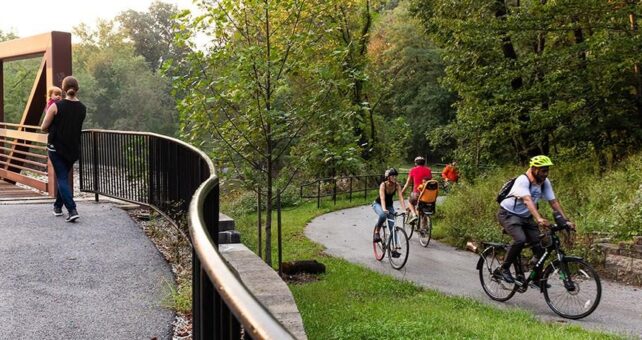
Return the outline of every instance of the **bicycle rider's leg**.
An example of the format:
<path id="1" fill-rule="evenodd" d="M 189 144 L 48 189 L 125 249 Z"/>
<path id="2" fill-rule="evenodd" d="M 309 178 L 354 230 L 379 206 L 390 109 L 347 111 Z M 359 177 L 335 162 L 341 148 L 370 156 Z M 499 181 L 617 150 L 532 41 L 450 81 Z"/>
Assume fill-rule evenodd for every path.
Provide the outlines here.
<path id="1" fill-rule="evenodd" d="M 382 207 L 381 204 L 380 204 L 375 201 L 372 205 L 373 209 L 378 216 L 378 219 L 375 226 L 376 230 L 376 234 L 374 237 L 376 238 L 379 233 L 380 228 L 382 227 L 384 222 L 386 222 L 387 214 L 387 212 L 384 212 Z"/>
<path id="2" fill-rule="evenodd" d="M 544 250 L 541 246 L 539 240 L 540 231 L 536 223 L 533 219 L 529 219 L 529 223 L 524 225 L 523 229 L 525 233 L 527 241 L 532 244 L 532 250 L 534 255 L 538 260 L 544 254 Z"/>
<path id="3" fill-rule="evenodd" d="M 527 240 L 527 237 L 524 231 L 524 219 L 528 224 L 528 220 L 512 214 L 501 208 L 497 214 L 498 220 L 507 234 L 511 236 L 513 240 L 510 245 L 503 263 L 501 266 L 501 273 L 505 281 L 512 283 L 514 279 L 510 273 L 509 269 L 511 264 L 513 264 L 520 254 Z"/>
<path id="4" fill-rule="evenodd" d="M 411 211 L 412 215 L 410 219 L 409 218 L 410 223 L 412 223 L 416 221 L 418 217 L 417 207 L 418 199 L 418 193 L 414 191 L 410 193 L 409 202 L 409 207 Z"/>

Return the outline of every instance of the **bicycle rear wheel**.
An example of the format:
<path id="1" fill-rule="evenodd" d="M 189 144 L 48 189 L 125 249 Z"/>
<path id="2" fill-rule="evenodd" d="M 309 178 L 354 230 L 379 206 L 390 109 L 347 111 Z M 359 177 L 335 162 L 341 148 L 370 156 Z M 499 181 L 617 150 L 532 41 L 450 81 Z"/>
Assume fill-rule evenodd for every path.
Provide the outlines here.
<path id="1" fill-rule="evenodd" d="M 379 232 L 380 236 L 380 240 L 376 242 L 373 241 L 373 249 L 375 258 L 377 261 L 381 261 L 384 257 L 386 253 L 387 232 L 387 228 L 385 227 L 381 227 Z M 376 226 L 373 230 L 373 239 L 376 234 L 377 230 Z"/>
<path id="2" fill-rule="evenodd" d="M 575 319 L 584 318 L 593 312 L 597 307 L 601 298 L 601 283 L 598 275 L 592 267 L 586 262 L 579 258 L 564 258 L 563 263 L 556 262 L 548 265 L 545 271 L 542 281 L 547 283 L 551 286 L 549 288 L 545 283 L 543 291 L 545 300 L 549 307 L 556 313 L 564 318 Z"/>
<path id="3" fill-rule="evenodd" d="M 407 222 L 410 220 L 411 216 L 410 210 L 407 210 L 406 214 L 403 217 L 402 223 L 404 230 L 408 236 L 408 239 L 411 239 L 412 236 L 415 228 L 415 224 L 418 223 L 418 220 L 411 224 Z M 395 225 L 399 225 L 401 224 L 397 224 Z"/>
<path id="4" fill-rule="evenodd" d="M 477 266 L 479 273 L 480 282 L 484 291 L 491 299 L 502 302 L 508 300 L 513 297 L 518 287 L 513 283 L 506 283 L 496 272 L 500 267 L 503 261 L 506 251 L 505 249 L 491 246 L 487 248 L 480 254 L 480 258 Z"/>
<path id="5" fill-rule="evenodd" d="M 426 247 L 429 245 L 431 238 L 432 228 L 432 224 L 431 217 L 428 215 L 422 214 L 421 218 L 421 222 L 420 222 L 418 231 L 419 235 L 419 240 L 420 244 L 424 247 Z"/>
<path id="6" fill-rule="evenodd" d="M 403 229 L 399 227 L 395 227 L 394 232 L 390 240 L 389 245 L 389 259 L 392 267 L 398 270 L 404 267 L 408 259 L 409 253 L 409 242 L 408 237 L 406 233 Z"/>

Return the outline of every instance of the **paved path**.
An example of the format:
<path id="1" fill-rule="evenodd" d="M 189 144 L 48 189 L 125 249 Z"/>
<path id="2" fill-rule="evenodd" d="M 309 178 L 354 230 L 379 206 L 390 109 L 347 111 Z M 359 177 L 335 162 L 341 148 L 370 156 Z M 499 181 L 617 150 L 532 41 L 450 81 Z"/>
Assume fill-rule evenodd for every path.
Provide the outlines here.
<path id="1" fill-rule="evenodd" d="M 51 204 L 11 205 L 0 205 L 0 329 L 0 339 L 150 339 L 154 337 L 170 339 L 174 313 L 160 306 L 168 287 L 174 283 L 170 268 L 150 240 L 125 212 L 109 204 L 82 202 L 77 205 L 81 217 L 77 223 L 66 223 L 63 217 L 53 217 Z"/>
<path id="2" fill-rule="evenodd" d="M 473 298 L 486 303 L 504 307 L 522 308 L 531 311 L 541 319 L 548 321 L 573 323 L 589 329 L 594 329 L 612 332 L 624 333 L 630 336 L 642 338 L 642 289 L 602 280 L 603 290 L 602 299 L 596 311 L 584 319 L 576 321 L 564 319 L 558 316 L 547 306 L 541 293 L 532 289 L 523 294 L 518 294 L 506 303 L 496 303 L 486 296 L 479 283 L 478 273 L 475 268 L 478 258 L 477 254 L 459 250 L 433 240 L 427 248 L 422 247 L 414 234 L 411 240 L 410 255 L 406 265 L 401 271 L 393 270 L 387 260 L 379 262 L 374 259 L 372 247 L 372 231 L 376 217 L 370 205 L 333 212 L 316 218 L 305 228 L 305 235 L 312 240 L 324 245 L 328 254 L 339 257 L 366 267 L 398 278 L 412 281 L 422 286 L 448 294 Z"/>

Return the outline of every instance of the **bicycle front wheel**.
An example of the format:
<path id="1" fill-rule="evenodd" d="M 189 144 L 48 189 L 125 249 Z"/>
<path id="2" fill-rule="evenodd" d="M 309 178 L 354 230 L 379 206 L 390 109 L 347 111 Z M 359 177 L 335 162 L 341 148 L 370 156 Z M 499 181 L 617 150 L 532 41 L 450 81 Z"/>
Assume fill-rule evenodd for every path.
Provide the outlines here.
<path id="1" fill-rule="evenodd" d="M 424 247 L 426 247 L 429 245 L 431 238 L 432 228 L 432 224 L 431 217 L 428 215 L 422 215 L 421 219 L 421 223 L 420 223 L 418 232 L 419 234 L 419 240 L 420 244 Z"/>
<path id="2" fill-rule="evenodd" d="M 548 265 L 541 282 L 545 282 L 543 291 L 546 303 L 556 313 L 564 318 L 575 319 L 580 319 L 585 317 L 592 313 L 597 307 L 601 298 L 601 283 L 598 275 L 592 267 L 586 262 L 579 258 L 566 258 L 561 262 L 556 262 Z"/>
<path id="3" fill-rule="evenodd" d="M 380 236 L 379 240 L 375 242 L 374 238 L 377 233 L 377 229 L 376 226 L 373 230 L 373 249 L 375 258 L 377 261 L 381 261 L 384 257 L 386 252 L 387 232 L 387 228 L 385 227 L 381 227 L 379 232 Z"/>
<path id="4" fill-rule="evenodd" d="M 409 242 L 408 237 L 406 233 L 403 229 L 399 227 L 395 227 L 394 232 L 390 240 L 389 245 L 389 259 L 392 267 L 398 270 L 404 267 L 408 259 L 409 253 Z"/>
<path id="5" fill-rule="evenodd" d="M 513 283 L 508 283 L 504 281 L 498 271 L 504 259 L 506 252 L 505 248 L 492 247 L 488 247 L 480 254 L 480 258 L 477 266 L 479 273 L 480 282 L 484 291 L 491 299 L 502 302 L 508 300 L 513 297 L 518 287 Z"/>

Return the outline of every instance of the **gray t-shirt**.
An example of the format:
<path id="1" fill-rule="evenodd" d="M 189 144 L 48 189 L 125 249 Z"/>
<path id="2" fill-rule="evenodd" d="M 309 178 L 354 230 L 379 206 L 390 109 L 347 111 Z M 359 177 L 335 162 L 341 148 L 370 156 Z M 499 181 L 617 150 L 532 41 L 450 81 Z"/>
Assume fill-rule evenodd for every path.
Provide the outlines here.
<path id="1" fill-rule="evenodd" d="M 527 218 L 531 216 L 531 214 L 521 198 L 525 196 L 530 195 L 535 205 L 542 198 L 548 201 L 555 200 L 555 195 L 551 183 L 547 177 L 543 185 L 531 183 L 526 175 L 521 175 L 516 178 L 513 186 L 506 199 L 501 202 L 500 206 L 513 214 Z M 544 188 L 542 193 L 542 187 Z"/>

